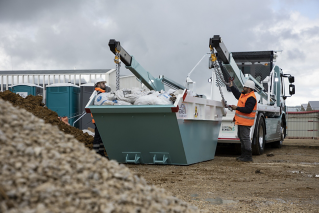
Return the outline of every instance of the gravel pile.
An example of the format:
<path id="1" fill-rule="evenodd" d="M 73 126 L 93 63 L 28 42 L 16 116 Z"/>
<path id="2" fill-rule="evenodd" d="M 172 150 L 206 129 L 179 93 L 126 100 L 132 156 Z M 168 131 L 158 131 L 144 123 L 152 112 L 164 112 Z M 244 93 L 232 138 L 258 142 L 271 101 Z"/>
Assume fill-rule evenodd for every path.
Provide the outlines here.
<path id="1" fill-rule="evenodd" d="M 42 102 L 42 96 L 35 96 L 29 95 L 25 98 L 23 98 L 19 95 L 12 92 L 8 90 L 0 93 L 0 97 L 4 100 L 8 101 L 17 107 L 22 108 L 30 112 L 37 117 L 44 120 L 45 123 L 49 123 L 53 125 L 58 126 L 59 130 L 67 134 L 73 135 L 79 142 L 84 143 L 87 148 L 92 149 L 93 147 L 93 142 L 94 138 L 87 133 L 83 133 L 81 130 L 66 124 L 59 119 L 57 113 L 47 108 L 48 107 L 43 107 L 44 105 Z"/>
<path id="2" fill-rule="evenodd" d="M 105 158 L 96 155 L 94 151 L 88 149 L 71 135 L 65 134 L 55 126 L 45 122 L 23 109 L 14 108 L 11 104 L 0 99 L 0 165 L 1 169 L 0 188 L 0 212 L 24 212 L 28 213 L 57 212 L 181 212 L 197 212 L 196 208 L 172 196 L 168 195 L 165 191 L 154 186 L 149 186 L 143 178 L 133 175 L 127 167 L 120 165 L 115 161 L 109 161 Z"/>

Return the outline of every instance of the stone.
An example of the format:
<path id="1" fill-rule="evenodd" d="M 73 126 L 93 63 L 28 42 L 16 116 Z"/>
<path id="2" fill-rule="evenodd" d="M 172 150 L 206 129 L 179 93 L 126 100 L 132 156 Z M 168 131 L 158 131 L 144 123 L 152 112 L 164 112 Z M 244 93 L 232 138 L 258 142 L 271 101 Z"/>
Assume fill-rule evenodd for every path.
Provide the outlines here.
<path id="1" fill-rule="evenodd" d="M 4 192 L 7 196 L 6 201 L 0 201 L 0 212 L 25 212 L 29 213 L 52 212 L 102 212 L 106 213 L 113 212 L 198 212 L 196 208 L 174 197 L 168 195 L 165 190 L 147 184 L 144 178 L 135 175 L 124 165 L 112 160 L 110 161 L 100 156 L 93 151 L 85 148 L 84 144 L 78 142 L 73 135 L 64 134 L 55 126 L 48 124 L 24 110 L 14 108 L 11 104 L 0 99 L 0 147 L 0 162 L 1 174 L 0 185 L 4 185 Z"/>

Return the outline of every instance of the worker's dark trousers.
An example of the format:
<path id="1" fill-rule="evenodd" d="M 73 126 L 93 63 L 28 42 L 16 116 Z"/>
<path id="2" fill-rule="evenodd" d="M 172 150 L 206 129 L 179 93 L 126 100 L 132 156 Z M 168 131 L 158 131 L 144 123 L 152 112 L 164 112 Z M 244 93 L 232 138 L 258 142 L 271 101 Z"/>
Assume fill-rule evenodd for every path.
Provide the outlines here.
<path id="1" fill-rule="evenodd" d="M 93 149 L 98 153 L 103 156 L 105 156 L 104 151 L 104 147 L 101 137 L 97 128 L 96 124 L 94 124 L 95 126 L 95 134 L 93 144 Z"/>
<path id="2" fill-rule="evenodd" d="M 251 146 L 250 133 L 251 126 L 246 126 L 238 125 L 238 136 L 240 140 L 241 144 L 242 151 L 243 149 L 251 151 L 252 150 Z"/>

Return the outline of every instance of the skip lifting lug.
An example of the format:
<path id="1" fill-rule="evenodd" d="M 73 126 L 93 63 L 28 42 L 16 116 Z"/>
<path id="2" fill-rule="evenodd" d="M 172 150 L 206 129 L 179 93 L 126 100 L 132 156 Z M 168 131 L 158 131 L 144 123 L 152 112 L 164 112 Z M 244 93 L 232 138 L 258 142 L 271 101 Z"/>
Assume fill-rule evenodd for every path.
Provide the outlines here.
<path id="1" fill-rule="evenodd" d="M 228 108 L 228 111 L 229 109 L 232 113 L 233 110 L 230 105 L 227 104 L 227 100 L 226 102 L 223 98 L 224 107 L 227 108 Z"/>

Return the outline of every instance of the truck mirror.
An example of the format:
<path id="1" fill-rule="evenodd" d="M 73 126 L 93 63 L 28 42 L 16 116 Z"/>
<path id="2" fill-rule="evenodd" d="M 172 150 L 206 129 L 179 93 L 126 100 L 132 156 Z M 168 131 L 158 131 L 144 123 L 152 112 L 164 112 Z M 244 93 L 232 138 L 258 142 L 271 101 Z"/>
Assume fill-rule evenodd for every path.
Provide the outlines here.
<path id="1" fill-rule="evenodd" d="M 288 77 L 289 83 L 294 83 L 294 76 L 290 76 Z"/>
<path id="2" fill-rule="evenodd" d="M 295 94 L 295 85 L 291 84 L 289 86 L 289 94 L 291 95 Z"/>

